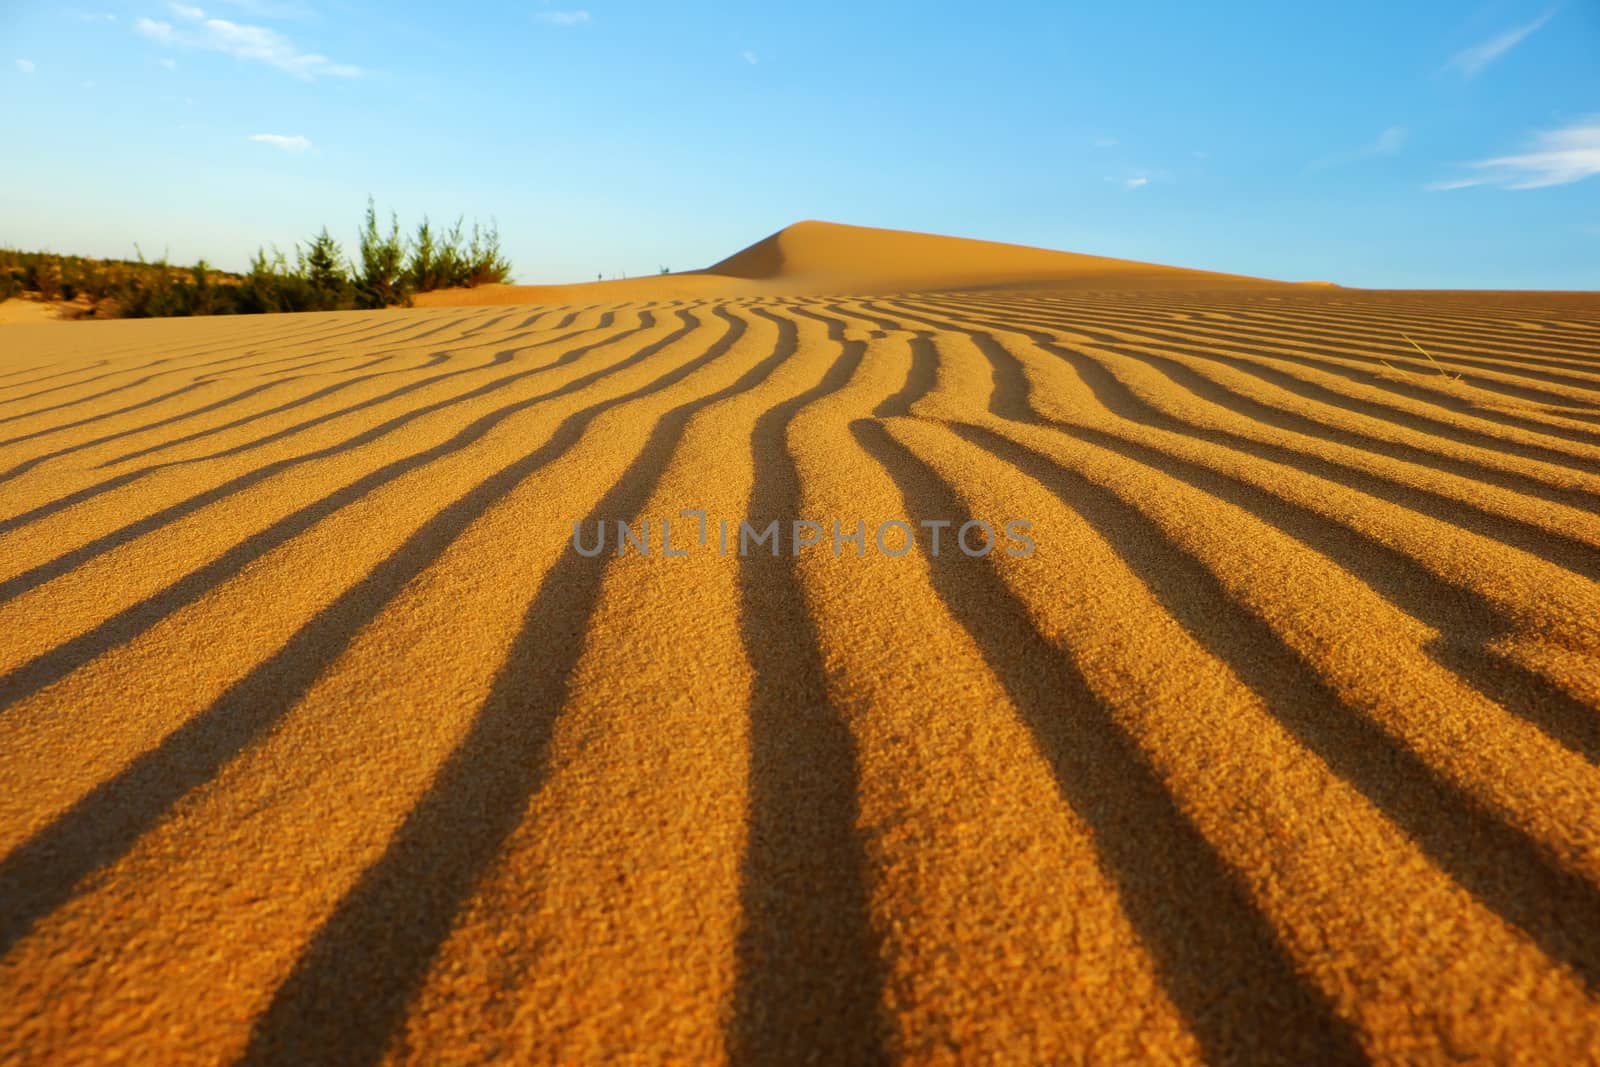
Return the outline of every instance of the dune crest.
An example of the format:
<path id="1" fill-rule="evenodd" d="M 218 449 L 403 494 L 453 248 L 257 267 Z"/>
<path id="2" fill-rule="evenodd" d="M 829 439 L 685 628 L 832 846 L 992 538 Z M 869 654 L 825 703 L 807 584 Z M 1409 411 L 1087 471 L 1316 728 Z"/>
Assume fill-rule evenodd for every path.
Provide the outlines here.
<path id="1" fill-rule="evenodd" d="M 921 291 L 1052 288 L 1117 289 L 1260 286 L 1281 284 L 1263 279 L 967 238 L 808 220 L 792 224 L 700 271 L 566 285 L 497 285 L 420 294 L 415 304 L 427 307 L 758 296 L 883 295 Z"/>
<path id="2" fill-rule="evenodd" d="M 1046 282 L 1105 282 L 1124 287 L 1132 283 L 1214 280 L 1224 282 L 1259 281 L 1237 276 L 991 241 L 807 220 L 785 228 L 706 269 L 705 274 L 780 284 L 806 294 L 830 289 L 854 293 L 985 287 L 1001 284 L 1026 286 Z"/>

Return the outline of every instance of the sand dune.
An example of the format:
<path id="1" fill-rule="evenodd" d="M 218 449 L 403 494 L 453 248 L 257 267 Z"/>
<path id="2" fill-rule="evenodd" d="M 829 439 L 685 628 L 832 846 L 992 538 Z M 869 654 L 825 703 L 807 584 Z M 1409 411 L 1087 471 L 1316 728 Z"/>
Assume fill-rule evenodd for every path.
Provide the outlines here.
<path id="1" fill-rule="evenodd" d="M 1600 1042 L 1600 299 L 1594 295 L 1379 292 L 1281 284 L 948 239 L 802 223 L 698 274 L 574 287 L 508 287 L 477 306 L 238 319 L 11 325 L 0 331 L 0 1052 L 6 1062 L 587 1062 L 609 1057 L 672 1062 L 1587 1061 Z M 737 550 L 737 526 L 815 520 L 823 540 L 794 554 Z M 575 551 L 573 523 L 650 523 L 651 554 Z M 968 520 L 994 527 L 986 556 L 951 548 Z M 1011 555 L 1010 519 L 1027 520 L 1035 551 Z M 895 556 L 896 520 L 917 531 L 917 549 Z M 867 536 L 831 550 L 832 524 Z"/>
<path id="2" fill-rule="evenodd" d="M 812 220 L 794 224 L 703 270 L 569 285 L 495 285 L 420 294 L 414 300 L 423 307 L 712 298 L 890 294 L 918 290 L 993 288 L 1097 288 L 1140 289 L 1203 284 L 1212 287 L 1262 283 L 1260 279 L 970 239 L 846 225 Z"/>

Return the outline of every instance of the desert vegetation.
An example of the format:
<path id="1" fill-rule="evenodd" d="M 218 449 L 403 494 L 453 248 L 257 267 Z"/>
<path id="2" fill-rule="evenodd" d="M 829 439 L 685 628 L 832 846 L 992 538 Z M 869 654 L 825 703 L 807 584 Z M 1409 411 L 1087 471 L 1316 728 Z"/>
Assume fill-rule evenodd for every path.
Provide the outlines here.
<path id="1" fill-rule="evenodd" d="M 353 254 L 348 256 L 326 227 L 287 254 L 276 247 L 260 246 L 245 273 L 221 271 L 202 259 L 191 266 L 172 265 L 165 256 L 151 261 L 135 246 L 136 259 L 102 259 L 0 248 L 0 300 L 19 296 L 67 304 L 73 317 L 132 318 L 378 308 L 407 304 L 414 293 L 507 281 L 512 266 L 501 250 L 497 225 L 472 223 L 469 231 L 460 217 L 447 229 L 436 229 L 426 215 L 409 237 L 403 233 L 397 215 L 391 212 L 387 226 L 381 226 L 375 204 L 369 199 Z"/>

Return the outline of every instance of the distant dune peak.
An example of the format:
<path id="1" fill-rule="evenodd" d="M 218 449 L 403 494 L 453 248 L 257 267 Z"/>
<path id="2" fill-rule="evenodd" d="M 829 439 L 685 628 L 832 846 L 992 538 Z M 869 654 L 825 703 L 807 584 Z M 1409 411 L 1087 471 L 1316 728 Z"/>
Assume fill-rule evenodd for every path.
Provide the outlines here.
<path id="1" fill-rule="evenodd" d="M 1064 267 L 1070 261 L 1088 258 L 1039 248 L 942 235 L 853 225 L 811 219 L 795 222 L 708 268 L 706 273 L 760 280 L 768 280 L 799 275 L 836 274 L 858 275 L 867 272 L 941 269 L 963 271 L 978 267 L 1037 268 L 1044 266 Z"/>
<path id="2" fill-rule="evenodd" d="M 591 301 L 717 299 L 757 296 L 883 295 L 912 292 L 1011 289 L 1131 290 L 1276 285 L 1260 279 L 984 240 L 853 225 L 810 219 L 791 224 L 703 270 L 565 285 L 481 286 L 471 290 L 419 294 L 416 305 L 587 303 Z"/>
<path id="3" fill-rule="evenodd" d="M 807 288 L 830 281 L 847 289 L 878 286 L 888 289 L 925 286 L 952 287 L 1101 276 L 1120 280 L 1193 277 L 1229 278 L 1199 271 L 1001 242 L 803 219 L 706 268 L 703 274 L 768 283 L 797 283 Z"/>

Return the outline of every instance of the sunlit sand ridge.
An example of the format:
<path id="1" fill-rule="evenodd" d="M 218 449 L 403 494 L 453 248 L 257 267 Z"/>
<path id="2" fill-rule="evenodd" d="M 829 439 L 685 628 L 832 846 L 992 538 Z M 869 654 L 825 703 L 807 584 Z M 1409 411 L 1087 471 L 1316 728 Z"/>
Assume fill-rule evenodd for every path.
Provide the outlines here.
<path id="1" fill-rule="evenodd" d="M 1379 292 L 1283 284 L 1035 250 L 804 223 L 698 274 L 568 287 L 506 287 L 439 298 L 479 302 L 401 312 L 0 326 L 0 1058 L 15 1063 L 412 1061 L 938 1062 L 1587 1060 L 1600 1038 L 1600 296 Z M 816 521 L 822 540 L 793 554 L 717 550 L 718 523 Z M 952 550 L 967 520 L 1030 522 L 1032 555 Z M 650 524 L 651 554 L 574 551 L 573 522 Z M 953 523 L 899 557 L 872 543 L 882 523 Z M 867 537 L 831 550 L 832 523 Z"/>

